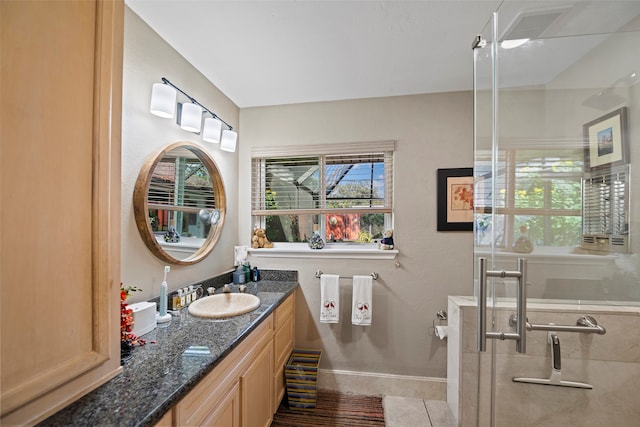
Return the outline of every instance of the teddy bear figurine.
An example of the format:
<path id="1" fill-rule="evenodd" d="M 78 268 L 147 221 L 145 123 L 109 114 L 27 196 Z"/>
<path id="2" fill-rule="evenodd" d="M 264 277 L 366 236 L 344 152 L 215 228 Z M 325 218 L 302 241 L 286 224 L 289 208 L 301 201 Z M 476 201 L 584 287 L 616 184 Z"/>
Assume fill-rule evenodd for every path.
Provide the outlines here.
<path id="1" fill-rule="evenodd" d="M 266 235 L 266 230 L 262 228 L 256 228 L 252 237 L 252 243 L 251 247 L 254 249 L 263 248 L 273 248 L 273 243 L 269 241 Z"/>
<path id="2" fill-rule="evenodd" d="M 379 247 L 379 249 L 384 250 L 390 250 L 394 248 L 393 235 L 393 231 L 391 230 L 387 230 L 384 232 L 384 236 L 380 242 Z"/>

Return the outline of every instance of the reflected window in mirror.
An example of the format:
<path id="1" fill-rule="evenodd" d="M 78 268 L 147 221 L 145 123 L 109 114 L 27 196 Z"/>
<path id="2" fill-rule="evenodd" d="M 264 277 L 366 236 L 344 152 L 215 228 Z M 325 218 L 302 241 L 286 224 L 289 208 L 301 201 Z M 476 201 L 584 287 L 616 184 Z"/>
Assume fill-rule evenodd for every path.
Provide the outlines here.
<path id="1" fill-rule="evenodd" d="M 192 143 L 182 142 L 171 145 L 147 161 L 140 172 L 134 193 L 134 211 L 139 231 L 147 246 L 154 254 L 165 261 L 181 264 L 192 264 L 199 261 L 209 254 L 218 239 L 223 222 L 225 207 L 225 195 L 221 177 L 215 162 L 203 149 Z"/>

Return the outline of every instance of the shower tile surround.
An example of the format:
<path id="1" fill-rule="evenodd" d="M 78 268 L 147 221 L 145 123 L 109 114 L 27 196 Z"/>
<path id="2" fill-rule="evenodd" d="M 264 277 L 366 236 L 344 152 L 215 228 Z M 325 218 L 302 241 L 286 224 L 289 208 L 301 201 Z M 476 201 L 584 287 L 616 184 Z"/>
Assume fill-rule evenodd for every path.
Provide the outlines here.
<path id="1" fill-rule="evenodd" d="M 191 316 L 185 308 L 168 323 L 160 325 L 152 331 L 142 336 L 149 344 L 134 349 L 134 356 L 124 364 L 122 373 L 40 423 L 39 426 L 60 426 L 115 425 L 142 426 L 154 425 L 166 411 L 172 407 L 183 397 L 234 348 L 288 296 L 298 288 L 297 271 L 261 270 L 262 281 L 248 283 L 247 292 L 257 295 L 261 300 L 261 305 L 253 312 L 226 319 L 203 319 Z M 204 281 L 204 286 L 220 287 L 230 282 L 231 274 L 226 274 Z M 188 353 L 193 346 L 208 348 L 208 353 Z M 238 292 L 238 285 L 231 285 L 232 292 Z"/>
<path id="2" fill-rule="evenodd" d="M 526 311 L 530 323 L 551 323 L 573 325 L 581 315 L 592 315 L 607 331 L 605 335 L 557 332 L 560 339 L 562 379 L 590 383 L 593 390 L 512 382 L 513 377 L 550 378 L 550 351 L 546 331 L 527 331 L 527 354 L 515 353 L 515 341 L 496 341 L 496 425 L 542 426 L 551 427 L 572 424 L 584 426 L 614 425 L 620 427 L 635 426 L 640 418 L 640 407 L 638 399 L 640 395 L 640 307 L 566 304 L 529 303 Z M 476 350 L 476 323 L 477 310 L 471 297 L 450 296 L 448 306 L 449 317 L 447 402 L 459 425 L 475 425 L 477 410 L 478 370 L 480 366 L 485 373 L 490 369 L 490 353 L 482 353 L 479 360 Z M 508 321 L 510 315 L 515 312 L 514 303 L 498 304 L 497 330 L 511 331 Z M 481 379 L 480 394 L 483 398 L 480 426 L 486 425 L 489 416 L 486 396 L 490 393 L 490 382 Z M 496 340 L 488 340 L 488 348 Z"/>

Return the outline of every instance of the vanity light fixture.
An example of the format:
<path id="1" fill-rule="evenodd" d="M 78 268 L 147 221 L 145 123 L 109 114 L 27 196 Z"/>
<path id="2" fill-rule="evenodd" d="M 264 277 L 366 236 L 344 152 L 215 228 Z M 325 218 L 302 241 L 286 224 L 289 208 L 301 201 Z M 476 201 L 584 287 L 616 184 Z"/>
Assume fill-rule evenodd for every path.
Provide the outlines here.
<path id="1" fill-rule="evenodd" d="M 162 83 L 153 83 L 150 111 L 153 114 L 165 118 L 173 118 L 175 113 L 177 92 L 187 97 L 190 102 L 178 103 L 178 114 L 177 121 L 181 128 L 191 132 L 198 133 L 201 131 L 203 114 L 208 112 L 211 116 L 204 119 L 204 128 L 202 132 L 203 140 L 212 143 L 220 143 L 220 149 L 226 151 L 235 152 L 237 143 L 237 134 L 230 125 L 209 109 L 202 105 L 192 97 L 172 83 L 167 78 L 162 77 Z M 221 131 L 223 123 L 228 129 Z"/>
<path id="2" fill-rule="evenodd" d="M 205 118 L 204 123 L 204 127 L 202 135 L 204 141 L 215 143 L 219 143 L 222 126 L 222 122 L 216 116 Z"/>
<path id="3" fill-rule="evenodd" d="M 190 132 L 199 133 L 201 129 L 202 121 L 202 108 L 198 105 L 191 103 L 180 103 L 178 109 L 179 113 L 178 118 L 178 123 L 182 129 Z"/>
<path id="4" fill-rule="evenodd" d="M 231 152 L 235 152 L 237 140 L 237 133 L 230 129 L 222 131 L 222 136 L 220 145 L 220 149 L 226 151 Z"/>
<path id="5" fill-rule="evenodd" d="M 153 86 L 151 99 L 150 112 L 155 115 L 164 118 L 173 118 L 175 112 L 177 91 L 173 87 L 160 83 L 154 83 Z"/>

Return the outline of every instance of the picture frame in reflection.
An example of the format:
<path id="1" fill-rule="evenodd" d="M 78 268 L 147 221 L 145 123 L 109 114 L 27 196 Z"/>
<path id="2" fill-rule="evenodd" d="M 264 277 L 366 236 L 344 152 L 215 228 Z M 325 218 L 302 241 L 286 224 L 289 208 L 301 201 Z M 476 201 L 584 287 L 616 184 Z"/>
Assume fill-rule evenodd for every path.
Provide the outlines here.
<path id="1" fill-rule="evenodd" d="M 627 107 L 622 107 L 596 119 L 584 125 L 583 130 L 585 142 L 585 172 L 590 172 L 605 169 L 629 163 L 628 162 L 627 123 Z"/>

